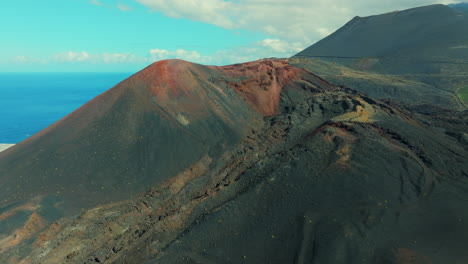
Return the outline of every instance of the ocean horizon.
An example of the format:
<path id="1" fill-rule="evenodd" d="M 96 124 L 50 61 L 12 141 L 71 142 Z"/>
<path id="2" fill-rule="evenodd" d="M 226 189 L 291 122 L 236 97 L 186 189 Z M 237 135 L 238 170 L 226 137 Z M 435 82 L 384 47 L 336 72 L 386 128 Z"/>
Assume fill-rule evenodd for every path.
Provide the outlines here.
<path id="1" fill-rule="evenodd" d="M 16 144 L 31 136 L 52 124 L 78 108 L 98 95 L 106 91 L 133 74 L 121 72 L 111 73 L 81 73 L 76 72 L 72 73 L 0 73 L 0 143 L 5 144 Z"/>

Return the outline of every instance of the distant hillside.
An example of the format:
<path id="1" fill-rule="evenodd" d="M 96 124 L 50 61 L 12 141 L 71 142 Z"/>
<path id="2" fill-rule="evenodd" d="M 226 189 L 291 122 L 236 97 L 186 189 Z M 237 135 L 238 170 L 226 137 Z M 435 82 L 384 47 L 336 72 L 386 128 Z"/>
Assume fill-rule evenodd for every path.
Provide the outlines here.
<path id="1" fill-rule="evenodd" d="M 332 34 L 295 55 L 290 62 L 296 66 L 315 72 L 327 80 L 363 91 L 376 98 L 396 100 L 416 105 L 421 104 L 429 104 L 448 109 L 463 110 L 468 105 L 466 97 L 468 64 L 468 14 L 461 13 L 458 9 L 466 6 L 466 4 L 454 5 L 457 9 L 443 5 L 434 5 L 361 18 L 356 17 Z"/>
<path id="2" fill-rule="evenodd" d="M 459 3 L 457 4 L 451 4 L 447 5 L 449 6 L 457 10 L 457 11 L 466 12 L 468 13 L 468 3 Z"/>
<path id="3" fill-rule="evenodd" d="M 376 98 L 396 100 L 408 104 L 427 104 L 447 108 L 462 110 L 468 105 L 468 98 L 465 83 L 468 83 L 468 77 L 435 76 L 431 75 L 415 74 L 409 74 L 393 75 L 376 72 L 370 72 L 360 69 L 345 66 L 335 62 L 331 62 L 320 58 L 291 58 L 290 63 L 296 66 L 310 70 L 327 80 L 336 84 L 341 84 L 356 89 Z M 451 82 L 451 86 L 446 84 Z"/>
<path id="4" fill-rule="evenodd" d="M 468 58 L 468 16 L 459 12 L 454 9 L 444 5 L 433 5 L 400 11 L 380 15 L 365 17 L 356 17 L 334 33 L 297 54 L 296 56 L 330 56 L 353 57 L 387 57 L 409 59 L 430 60 L 443 58 L 455 59 Z"/>

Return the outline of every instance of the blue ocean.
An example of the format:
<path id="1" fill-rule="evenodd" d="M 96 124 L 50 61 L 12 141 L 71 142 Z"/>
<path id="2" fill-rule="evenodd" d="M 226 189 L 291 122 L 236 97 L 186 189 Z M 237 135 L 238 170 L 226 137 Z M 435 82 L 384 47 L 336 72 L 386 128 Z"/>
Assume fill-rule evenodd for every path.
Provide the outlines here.
<path id="1" fill-rule="evenodd" d="M 34 134 L 52 124 L 103 92 L 111 88 L 121 81 L 129 77 L 133 73 L 0 73 L 0 143 L 17 143 Z"/>

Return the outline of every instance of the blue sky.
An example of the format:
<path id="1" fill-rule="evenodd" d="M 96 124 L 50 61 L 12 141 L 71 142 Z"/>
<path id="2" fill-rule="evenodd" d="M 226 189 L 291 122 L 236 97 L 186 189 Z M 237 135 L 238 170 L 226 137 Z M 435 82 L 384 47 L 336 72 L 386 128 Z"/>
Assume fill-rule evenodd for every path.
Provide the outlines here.
<path id="1" fill-rule="evenodd" d="M 267 57 L 287 57 L 292 55 L 332 32 L 356 15 L 363 16 L 434 3 L 447 3 L 451 1 L 411 0 L 395 0 L 390 3 L 371 0 L 230 0 L 37 0 L 4 0 L 0 9 L 0 22 L 2 26 L 0 30 L 0 72 L 47 72 L 76 71 L 80 72 L 109 71 L 134 72 L 157 60 L 169 58 L 179 58 L 204 64 L 214 64 L 218 65 L 242 62 Z"/>

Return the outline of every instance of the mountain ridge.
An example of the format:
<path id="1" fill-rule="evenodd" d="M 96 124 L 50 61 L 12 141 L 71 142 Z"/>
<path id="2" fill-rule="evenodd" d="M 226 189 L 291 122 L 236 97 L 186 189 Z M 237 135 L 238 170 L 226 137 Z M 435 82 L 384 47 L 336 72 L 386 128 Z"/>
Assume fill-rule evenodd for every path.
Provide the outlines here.
<path id="1" fill-rule="evenodd" d="M 468 16 L 448 6 L 442 5 L 432 5 L 361 18 L 356 17 L 332 34 L 295 55 L 289 60 L 292 64 L 298 67 L 313 71 L 332 82 L 340 83 L 365 92 L 375 98 L 382 99 L 390 99 L 414 105 L 423 104 L 433 104 L 439 107 L 460 111 L 466 109 L 465 94 L 465 88 L 468 84 L 468 80 L 464 74 L 468 68 L 468 49 L 466 45 L 468 33 Z"/>
<path id="2" fill-rule="evenodd" d="M 0 179 L 3 188 L 0 194 L 0 263 L 90 264 L 97 263 L 191 264 L 200 263 L 322 263 L 349 264 L 465 263 L 468 259 L 465 246 L 468 240 L 468 212 L 466 208 L 468 181 L 468 115 L 462 110 L 445 107 L 464 83 L 462 77 L 433 76 L 443 68 L 428 67 L 414 71 L 429 71 L 414 77 L 376 72 L 374 67 L 382 61 L 367 59 L 345 65 L 333 62 L 292 57 L 288 59 L 267 59 L 225 66 L 205 66 L 180 60 L 165 60 L 156 62 L 107 91 L 52 126 L 0 154 Z M 416 24 L 427 18 L 427 11 L 439 13 L 442 8 L 452 22 L 452 12 L 438 5 L 368 18 L 389 23 L 393 18 L 419 12 L 423 17 Z M 367 26 L 364 19 L 357 18 L 340 33 L 352 27 Z M 445 69 L 463 75 L 464 67 Z M 406 67 L 388 64 L 403 72 Z M 441 96 L 440 87 L 447 93 Z"/>
<path id="3" fill-rule="evenodd" d="M 438 48 L 450 48 L 466 42 L 465 34 L 468 29 L 468 20 L 466 16 L 445 5 L 431 5 L 399 11 L 365 17 L 356 17 L 332 34 L 297 54 L 299 56 L 375 57 L 414 58 L 412 59 L 448 57 L 452 58 L 461 57 L 466 58 L 467 52 L 443 53 Z M 437 49 L 432 43 L 428 50 L 421 43 L 429 40 L 438 44 Z M 451 28 L 454 22 L 457 27 Z M 426 30 L 431 30 L 429 34 Z"/>
<path id="4" fill-rule="evenodd" d="M 350 88 L 330 84 L 314 74 L 291 66 L 285 61 L 262 60 L 248 63 L 219 67 L 206 67 L 179 61 L 160 62 L 131 80 L 131 87 L 145 94 L 160 93 L 154 111 L 168 116 L 181 127 L 185 121 L 177 119 L 177 112 L 172 112 L 173 106 L 195 96 L 191 91 L 197 90 L 197 106 L 186 104 L 184 109 L 196 109 L 205 105 L 202 87 L 232 95 L 230 102 L 247 106 L 253 120 L 237 128 L 246 131 L 236 142 L 215 151 L 206 151 L 178 171 L 156 183 L 145 185 L 147 190 L 110 202 L 101 199 L 98 204 L 81 204 L 79 213 L 66 211 L 71 201 L 63 198 L 62 192 L 16 202 L 0 210 L 0 227 L 3 237 L 0 241 L 0 259 L 5 263 L 31 262 L 36 263 L 224 263 L 256 263 L 264 261 L 274 263 L 315 262 L 338 263 L 404 263 L 412 259 L 437 261 L 441 260 L 458 261 L 463 259 L 464 249 L 456 246 L 467 240 L 460 231 L 468 228 L 458 217 L 465 217 L 459 197 L 463 192 L 468 170 L 464 161 L 468 156 L 468 146 L 453 135 L 444 134 L 428 116 L 415 117 L 409 110 L 377 100 Z M 279 100 L 260 107 L 253 107 L 246 102 L 264 104 L 258 98 L 271 91 L 271 98 Z M 160 66 L 181 67 L 188 70 L 161 71 L 172 75 L 158 79 Z M 441 221 L 454 227 L 451 231 L 420 234 L 437 229 Z M 439 241 L 451 237 L 453 242 L 439 249 L 436 255 L 426 248 L 440 247 Z M 0 163 L 22 149 L 15 147 L 0 155 Z M 456 121 L 447 114 L 447 119 L 436 119 L 443 126 Z M 211 81 L 195 87 L 184 86 L 206 78 Z M 463 130 L 467 120 L 460 119 L 453 131 Z M 110 95 L 119 103 L 115 88 L 96 101 Z M 43 141 L 60 123 L 36 139 Z M 173 156 L 179 159 L 186 149 L 178 149 Z M 80 115 L 90 109 L 89 105 L 72 115 Z M 203 111 L 194 118 L 208 118 Z M 278 84 L 284 84 L 278 98 Z M 188 113 L 187 120 L 192 124 L 193 116 Z M 139 110 L 143 102 L 131 106 Z M 151 86 L 145 86 L 146 80 L 151 80 Z M 407 245 L 417 239 L 418 244 Z M 64 121 L 79 118 L 71 116 Z M 129 95 L 122 92 L 126 101 Z M 98 112 L 101 106 L 91 109 Z M 167 141 L 169 136 L 161 134 Z"/>

